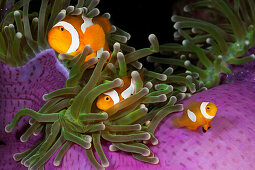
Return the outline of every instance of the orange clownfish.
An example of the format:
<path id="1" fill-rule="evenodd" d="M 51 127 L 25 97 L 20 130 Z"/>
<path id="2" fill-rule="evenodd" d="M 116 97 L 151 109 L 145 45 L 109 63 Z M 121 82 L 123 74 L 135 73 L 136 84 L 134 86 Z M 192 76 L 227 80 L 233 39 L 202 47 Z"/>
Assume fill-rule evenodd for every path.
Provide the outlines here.
<path id="1" fill-rule="evenodd" d="M 108 19 L 102 16 L 94 17 L 93 19 L 80 15 L 77 16 L 68 16 L 63 20 L 54 25 L 48 34 L 48 41 L 50 45 L 56 52 L 61 53 L 67 54 L 75 56 L 82 52 L 85 46 L 88 45 L 93 49 L 93 53 L 87 56 L 85 61 L 89 60 L 90 58 L 97 57 L 99 58 L 104 50 L 110 51 L 106 39 L 106 34 L 110 33 L 111 29 L 111 25 Z"/>
<path id="2" fill-rule="evenodd" d="M 196 130 L 199 126 L 203 126 L 203 132 L 206 132 L 210 127 L 211 129 L 211 121 L 215 116 L 217 111 L 217 107 L 214 103 L 210 102 L 196 102 L 194 101 L 186 107 L 183 112 L 183 115 L 180 117 L 173 117 L 173 119 L 172 120 L 174 125 L 178 127 L 185 127 L 191 130 Z"/>
<path id="3" fill-rule="evenodd" d="M 99 95 L 97 100 L 96 104 L 99 109 L 104 110 L 104 111 L 108 109 L 112 106 L 129 97 L 134 94 L 135 90 L 135 81 L 129 76 L 125 76 L 127 77 L 123 77 L 122 79 L 124 83 L 122 87 L 115 88 L 106 92 L 102 93 L 104 94 Z"/>

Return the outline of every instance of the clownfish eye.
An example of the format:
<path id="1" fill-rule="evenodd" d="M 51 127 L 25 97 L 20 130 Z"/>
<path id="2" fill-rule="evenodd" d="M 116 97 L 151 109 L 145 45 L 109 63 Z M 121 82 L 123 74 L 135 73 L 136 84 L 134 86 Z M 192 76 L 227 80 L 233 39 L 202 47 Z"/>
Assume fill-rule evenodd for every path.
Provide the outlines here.
<path id="1" fill-rule="evenodd" d="M 207 109 L 210 109 L 210 107 L 207 107 Z"/>
<path id="2" fill-rule="evenodd" d="M 107 95 L 105 98 L 105 101 L 109 101 L 110 99 L 109 95 L 108 97 Z"/>
<path id="3" fill-rule="evenodd" d="M 64 29 L 65 28 L 61 27 L 61 31 L 64 31 Z"/>

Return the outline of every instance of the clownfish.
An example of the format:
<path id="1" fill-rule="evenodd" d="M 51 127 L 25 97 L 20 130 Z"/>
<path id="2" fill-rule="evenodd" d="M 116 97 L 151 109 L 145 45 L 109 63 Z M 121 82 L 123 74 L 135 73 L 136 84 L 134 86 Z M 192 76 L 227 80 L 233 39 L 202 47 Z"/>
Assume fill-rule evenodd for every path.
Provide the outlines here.
<path id="1" fill-rule="evenodd" d="M 93 18 L 88 18 L 79 14 L 78 16 L 68 16 L 63 20 L 54 25 L 51 29 L 48 34 L 48 41 L 50 45 L 56 52 L 61 53 L 67 54 L 75 56 L 82 52 L 85 46 L 88 45 L 93 49 L 93 53 L 87 56 L 85 62 L 90 59 L 94 57 L 100 57 L 104 50 L 109 51 L 108 44 L 106 38 L 106 34 L 110 33 L 112 27 L 108 19 L 102 16 L 98 16 Z"/>
<path id="2" fill-rule="evenodd" d="M 129 76 L 125 76 L 127 77 L 120 78 L 122 79 L 124 83 L 122 87 L 115 88 L 111 90 L 105 92 L 98 96 L 96 103 L 97 107 L 102 110 L 104 110 L 104 111 L 108 109 L 112 106 L 129 97 L 135 93 L 135 81 Z"/>
<path id="3" fill-rule="evenodd" d="M 210 102 L 199 102 L 193 101 L 185 108 L 181 117 L 173 117 L 172 121 L 175 126 L 180 127 L 185 127 L 191 130 L 196 130 L 199 126 L 203 126 L 203 132 L 206 132 L 210 127 L 211 129 L 211 123 L 210 123 L 215 116 L 217 111 L 217 107 L 214 103 Z"/>

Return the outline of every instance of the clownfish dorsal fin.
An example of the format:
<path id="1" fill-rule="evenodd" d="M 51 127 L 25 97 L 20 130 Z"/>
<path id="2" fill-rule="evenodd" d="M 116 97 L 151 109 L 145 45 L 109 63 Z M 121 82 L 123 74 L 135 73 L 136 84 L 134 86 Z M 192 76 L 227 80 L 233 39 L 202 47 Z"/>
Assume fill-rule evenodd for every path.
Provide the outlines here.
<path id="1" fill-rule="evenodd" d="M 111 24 L 107 18 L 102 16 L 98 16 L 93 18 L 93 23 L 95 24 L 99 24 L 103 29 L 106 34 L 109 34 L 111 30 L 112 27 Z"/>
<path id="2" fill-rule="evenodd" d="M 135 83 L 133 79 L 131 77 L 131 81 L 130 86 L 121 93 L 121 96 L 125 99 L 129 97 L 133 94 L 134 94 L 135 90 Z"/>
<path id="3" fill-rule="evenodd" d="M 91 26 L 95 24 L 92 22 L 92 18 L 88 18 L 82 15 L 82 18 L 84 22 L 83 23 L 81 26 L 81 29 L 84 34 L 86 30 L 86 29 Z"/>

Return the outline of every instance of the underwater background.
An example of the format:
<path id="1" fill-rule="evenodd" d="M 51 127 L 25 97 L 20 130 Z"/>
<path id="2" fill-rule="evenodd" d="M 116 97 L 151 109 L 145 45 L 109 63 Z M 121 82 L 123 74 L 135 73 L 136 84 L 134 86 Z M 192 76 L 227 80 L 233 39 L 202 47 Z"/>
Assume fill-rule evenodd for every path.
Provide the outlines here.
<path id="1" fill-rule="evenodd" d="M 255 0 L 193 0 L 148 2 L 144 0 L 134 1 L 100 0 L 1 0 L 0 5 L 0 117 L 0 169 L 136 169 L 221 169 L 225 170 L 242 169 L 254 169 L 255 151 L 254 133 L 255 109 L 255 11 Z M 56 41 L 50 44 L 50 37 L 48 33 L 62 21 L 68 22 L 77 30 L 76 20 L 67 17 L 82 18 L 85 24 L 91 21 L 105 32 L 103 38 L 92 31 L 90 43 L 82 46 L 80 54 L 72 55 L 66 51 L 59 53 L 55 47 Z M 217 113 L 204 133 L 205 124 L 199 124 L 197 129 L 190 130 L 188 126 L 176 127 L 173 118 L 187 114 L 187 108 L 198 118 L 202 108 L 191 108 L 191 102 L 211 102 L 217 106 Z M 96 57 L 90 58 L 100 41 L 105 41 L 103 52 L 97 52 Z M 66 35 L 59 38 L 66 38 L 59 47 L 63 50 L 70 33 L 74 42 L 73 34 L 69 31 Z M 112 95 L 112 90 L 117 91 L 118 103 Z M 105 20 L 109 20 L 110 30 L 106 31 Z M 106 110 L 98 106 L 102 96 L 103 107 L 107 106 Z M 81 47 L 83 39 L 78 31 Z M 113 104 L 106 103 L 110 96 Z M 124 98 L 123 91 L 130 93 Z M 94 25 L 86 27 L 87 31 Z M 67 28 L 65 24 L 59 28 Z"/>

